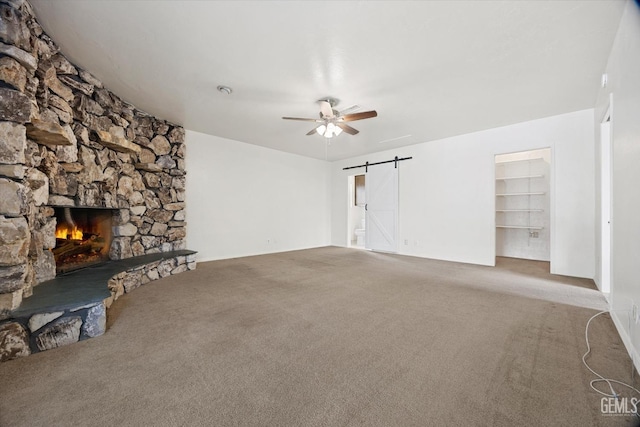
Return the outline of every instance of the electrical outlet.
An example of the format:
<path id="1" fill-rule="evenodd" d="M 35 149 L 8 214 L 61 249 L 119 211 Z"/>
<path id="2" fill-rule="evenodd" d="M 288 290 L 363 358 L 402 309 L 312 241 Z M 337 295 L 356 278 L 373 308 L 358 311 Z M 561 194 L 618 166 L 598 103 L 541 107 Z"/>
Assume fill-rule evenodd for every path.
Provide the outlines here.
<path id="1" fill-rule="evenodd" d="M 539 238 L 539 232 L 537 231 L 530 231 L 529 234 L 530 237 L 533 238 Z"/>
<path id="2" fill-rule="evenodd" d="M 409 240 L 407 239 L 404 240 L 404 245 L 408 245 L 409 244 Z"/>

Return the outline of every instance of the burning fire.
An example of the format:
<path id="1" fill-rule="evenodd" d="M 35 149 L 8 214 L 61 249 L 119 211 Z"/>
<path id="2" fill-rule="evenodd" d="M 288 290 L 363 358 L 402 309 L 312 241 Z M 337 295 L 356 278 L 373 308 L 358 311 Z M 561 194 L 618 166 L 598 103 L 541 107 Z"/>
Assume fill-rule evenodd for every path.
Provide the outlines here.
<path id="1" fill-rule="evenodd" d="M 55 234 L 56 238 L 62 239 L 83 240 L 83 234 L 82 230 L 81 230 L 76 227 L 70 227 L 65 224 L 61 224 L 56 230 Z"/>

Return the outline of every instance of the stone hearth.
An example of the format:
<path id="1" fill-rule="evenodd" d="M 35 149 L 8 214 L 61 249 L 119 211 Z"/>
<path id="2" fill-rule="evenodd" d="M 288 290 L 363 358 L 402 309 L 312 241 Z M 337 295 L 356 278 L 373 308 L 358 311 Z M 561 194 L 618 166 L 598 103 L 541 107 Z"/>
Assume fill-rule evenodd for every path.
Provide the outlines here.
<path id="1" fill-rule="evenodd" d="M 19 312 L 22 301 L 32 295 L 35 287 L 56 277 L 56 267 L 52 250 L 57 246 L 55 208 L 73 207 L 106 208 L 113 212 L 112 240 L 108 254 L 110 260 L 119 260 L 186 249 L 184 128 L 140 111 L 109 90 L 93 75 L 69 62 L 37 22 L 28 2 L 21 0 L 0 0 L 0 178 L 0 350 L 14 339 L 18 330 L 29 326 L 17 321 L 13 313 Z M 180 272 L 196 266 L 193 261 L 184 267 L 169 270 L 170 274 Z M 66 326 L 76 331 L 76 319 Z"/>

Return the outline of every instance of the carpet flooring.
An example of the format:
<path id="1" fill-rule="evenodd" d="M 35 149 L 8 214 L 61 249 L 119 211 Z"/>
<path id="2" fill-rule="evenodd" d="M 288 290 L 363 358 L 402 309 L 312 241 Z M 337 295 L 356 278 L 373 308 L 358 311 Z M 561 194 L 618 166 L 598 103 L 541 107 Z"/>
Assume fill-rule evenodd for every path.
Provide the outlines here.
<path id="1" fill-rule="evenodd" d="M 607 303 L 590 280 L 549 275 L 549 264 L 501 258 L 494 268 L 332 247 L 201 263 L 196 270 L 152 282 L 119 299 L 109 313 L 107 334 L 87 341 L 0 364 L 0 426 L 428 426 L 586 426 L 633 425 L 634 418 L 601 415 L 601 397 L 588 387 L 592 376 L 580 362 L 585 349 L 584 330 L 587 320 Z M 632 383 L 632 364 L 609 316 L 596 317 L 591 326 L 591 366 L 605 376 Z"/>

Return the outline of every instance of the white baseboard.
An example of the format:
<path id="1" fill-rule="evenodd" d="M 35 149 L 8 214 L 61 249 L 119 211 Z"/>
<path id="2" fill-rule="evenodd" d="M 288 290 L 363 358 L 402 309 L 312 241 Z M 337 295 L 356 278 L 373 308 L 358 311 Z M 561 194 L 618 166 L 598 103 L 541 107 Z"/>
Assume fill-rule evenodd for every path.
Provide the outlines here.
<path id="1" fill-rule="evenodd" d="M 618 313 L 612 311 L 609 313 L 620 336 L 625 346 L 635 368 L 640 373 L 640 354 L 634 347 L 630 336 L 626 329 L 623 326 L 623 321 L 619 317 Z"/>

